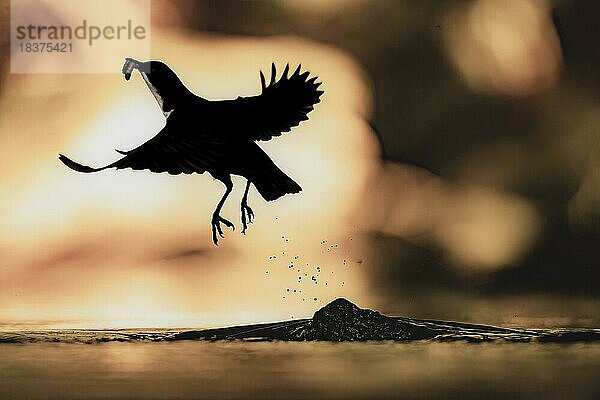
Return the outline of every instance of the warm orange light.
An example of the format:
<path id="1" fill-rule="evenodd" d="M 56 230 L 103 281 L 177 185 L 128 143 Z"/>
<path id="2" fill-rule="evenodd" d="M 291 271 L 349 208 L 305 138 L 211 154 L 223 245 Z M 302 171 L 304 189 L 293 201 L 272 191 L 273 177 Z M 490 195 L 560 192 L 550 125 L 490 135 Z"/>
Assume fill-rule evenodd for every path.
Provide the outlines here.
<path id="1" fill-rule="evenodd" d="M 229 231 L 217 250 L 211 243 L 209 218 L 224 188 L 207 174 L 177 177 L 141 171 L 107 171 L 86 176 L 67 169 L 56 160 L 59 152 L 93 165 L 102 165 L 121 157 L 113 149 L 129 150 L 156 134 L 165 121 L 138 75 L 126 83 L 119 74 L 79 76 L 9 76 L 5 98 L 0 105 L 0 134 L 4 151 L 14 155 L 15 163 L 0 174 L 1 187 L 8 188 L 0 200 L 0 320 L 56 320 L 81 327 L 136 326 L 209 326 L 310 316 L 316 308 L 340 295 L 368 304 L 363 273 L 368 263 L 358 264 L 363 255 L 360 231 L 351 218 L 379 156 L 374 136 L 365 121 L 371 110 L 371 95 L 363 81 L 363 73 L 348 57 L 332 48 L 292 38 L 249 39 L 165 33 L 153 30 L 153 58 L 167 61 L 191 90 L 211 100 L 259 94 L 259 69 L 267 70 L 272 61 L 280 66 L 301 64 L 322 80 L 325 94 L 308 121 L 275 141 L 260 144 L 283 170 L 300 183 L 304 192 L 267 204 L 252 190 L 249 201 L 257 216 L 246 237 L 240 235 L 239 203 L 245 181 L 235 178 L 236 187 L 222 213 L 237 224 L 239 230 Z M 32 102 L 35 117 L 19 108 Z M 21 134 L 27 137 L 28 152 L 23 152 Z M 64 104 L 58 112 L 52 104 Z"/>
<path id="2" fill-rule="evenodd" d="M 478 91 L 489 91 L 518 96 L 536 93 L 547 89 L 556 83 L 561 63 L 561 52 L 558 38 L 550 17 L 549 5 L 546 1 L 528 0 L 505 1 L 501 0 L 477 0 L 466 6 L 462 3 L 449 7 L 444 18 L 444 37 L 449 56 L 456 65 L 469 86 Z"/>

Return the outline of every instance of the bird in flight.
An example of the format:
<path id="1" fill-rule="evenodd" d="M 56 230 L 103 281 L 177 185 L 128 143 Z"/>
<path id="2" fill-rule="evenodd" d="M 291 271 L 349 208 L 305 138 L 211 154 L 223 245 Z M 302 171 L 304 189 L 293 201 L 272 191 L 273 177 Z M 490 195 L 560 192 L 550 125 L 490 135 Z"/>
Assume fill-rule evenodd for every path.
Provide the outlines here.
<path id="1" fill-rule="evenodd" d="M 137 69 L 156 100 L 166 118 L 166 126 L 152 138 L 134 149 L 127 151 L 115 150 L 125 157 L 103 167 L 95 168 L 77 163 L 60 153 L 59 158 L 65 165 L 76 171 L 86 173 L 97 172 L 108 168 L 144 170 L 175 175 L 207 172 L 225 185 L 226 190 L 212 214 L 211 225 L 213 243 L 217 246 L 219 237 L 224 238 L 222 224 L 234 230 L 234 224 L 220 215 L 222 207 L 233 188 L 232 174 L 244 177 L 247 181 L 241 203 L 241 213 L 242 233 L 246 233 L 248 223 L 252 223 L 255 214 L 246 201 L 252 183 L 265 200 L 272 201 L 284 195 L 301 192 L 301 187 L 281 170 L 258 145 L 255 141 L 266 141 L 290 130 L 306 119 L 324 92 L 317 89 L 321 84 L 316 77 L 309 78 L 309 71 L 301 72 L 301 65 L 289 76 L 289 63 L 277 81 L 276 65 L 272 64 L 270 81 L 267 85 L 264 75 L 260 70 L 261 91 L 259 95 L 228 100 L 211 101 L 196 95 L 190 91 L 168 65 L 160 61 L 140 61 L 127 57 L 122 69 L 125 79 L 129 80 L 133 71 Z"/>

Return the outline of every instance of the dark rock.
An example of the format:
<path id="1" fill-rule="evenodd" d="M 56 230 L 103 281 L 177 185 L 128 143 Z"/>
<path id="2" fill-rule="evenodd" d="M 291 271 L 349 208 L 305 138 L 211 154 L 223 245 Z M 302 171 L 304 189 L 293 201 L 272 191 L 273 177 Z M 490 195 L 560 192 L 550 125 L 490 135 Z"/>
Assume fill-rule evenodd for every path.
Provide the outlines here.
<path id="1" fill-rule="evenodd" d="M 596 330 L 574 330 L 570 331 L 562 330 L 556 330 L 554 331 L 541 333 L 537 339 L 538 342 L 545 343 L 563 343 L 586 342 L 595 342 L 600 341 L 600 331 Z"/>
<path id="2" fill-rule="evenodd" d="M 550 343 L 600 342 L 600 329 L 531 329 L 507 328 L 465 323 L 386 316 L 372 310 L 360 308 L 346 299 L 338 298 L 317 311 L 312 318 L 211 329 L 174 332 L 78 331 L 0 332 L 0 345 L 14 343 L 56 342 L 75 343 L 96 343 L 120 341 L 163 341 L 196 340 L 212 341 L 227 340 L 262 341 L 328 341 L 332 342 L 351 341 L 375 341 L 388 340 L 401 342 L 419 340 L 427 340 L 443 342 L 455 342 L 478 343 L 500 341 L 516 343 L 523 342 Z"/>
<path id="3" fill-rule="evenodd" d="M 416 324 L 383 315 L 378 312 L 368 309 L 362 309 L 344 298 L 338 298 L 316 312 L 313 317 L 308 329 L 306 340 L 343 341 L 390 340 L 412 340 L 429 339 L 437 336 L 440 332 Z"/>
<path id="4" fill-rule="evenodd" d="M 509 328 L 454 322 L 416 319 L 401 317 L 385 316 L 376 311 L 360 308 L 344 298 L 339 298 L 315 312 L 313 318 L 278 322 L 193 331 L 180 332 L 162 340 L 259 340 L 268 341 L 272 340 L 293 341 L 353 341 L 388 340 L 397 341 L 430 340 L 449 342 L 458 341 L 473 343 L 496 341 L 519 342 L 547 342 L 562 343 L 600 341 L 600 330 L 595 329 L 551 330 L 540 330 Z"/>
<path id="5" fill-rule="evenodd" d="M 305 340 L 307 329 L 310 323 L 310 319 L 301 319 L 297 320 L 287 321 L 272 323 L 247 325 L 194 331 L 179 332 L 166 340 L 235 340 L 239 339 L 248 340 L 266 340 L 301 341 Z"/>

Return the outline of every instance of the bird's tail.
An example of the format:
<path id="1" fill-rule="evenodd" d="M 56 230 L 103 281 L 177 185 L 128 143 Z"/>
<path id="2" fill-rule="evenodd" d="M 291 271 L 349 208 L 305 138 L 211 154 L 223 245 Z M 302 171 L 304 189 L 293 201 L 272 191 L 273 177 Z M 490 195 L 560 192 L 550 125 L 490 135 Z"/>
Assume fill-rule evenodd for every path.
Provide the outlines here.
<path id="1" fill-rule="evenodd" d="M 97 172 L 107 168 L 107 166 L 105 167 L 98 168 L 94 168 L 84 165 L 78 163 L 61 154 L 59 154 L 59 160 L 65 164 L 68 167 L 76 171 L 86 173 Z"/>
<path id="2" fill-rule="evenodd" d="M 270 201 L 277 199 L 286 194 L 291 194 L 300 192 L 302 189 L 298 184 L 277 167 L 274 170 L 264 171 L 250 179 L 261 195 L 265 200 Z"/>

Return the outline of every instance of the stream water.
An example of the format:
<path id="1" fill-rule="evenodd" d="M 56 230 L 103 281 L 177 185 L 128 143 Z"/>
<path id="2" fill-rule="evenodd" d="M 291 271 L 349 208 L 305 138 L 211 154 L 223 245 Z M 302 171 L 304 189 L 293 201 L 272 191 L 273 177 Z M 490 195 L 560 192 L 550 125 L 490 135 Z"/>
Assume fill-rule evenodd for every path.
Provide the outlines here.
<path id="1" fill-rule="evenodd" d="M 327 342 L 235 341 L 162 341 L 174 331 L 15 331 L 0 333 L 0 399 L 210 399 L 274 398 L 297 399 L 536 399 L 600 399 L 600 342 L 552 343 L 525 343 L 502 341 L 471 343 L 465 341 L 363 342 L 331 343 Z"/>

